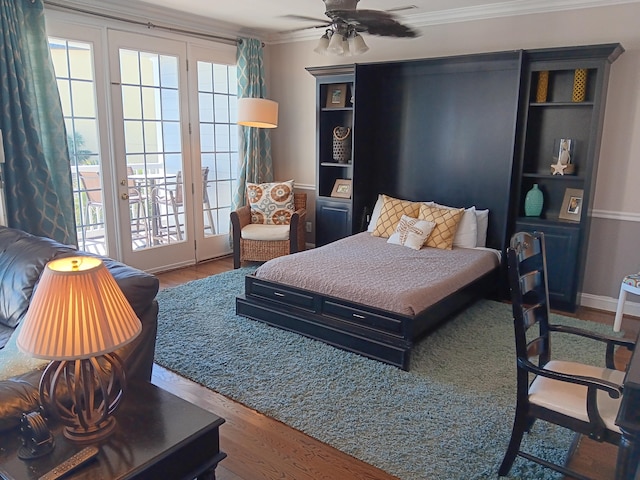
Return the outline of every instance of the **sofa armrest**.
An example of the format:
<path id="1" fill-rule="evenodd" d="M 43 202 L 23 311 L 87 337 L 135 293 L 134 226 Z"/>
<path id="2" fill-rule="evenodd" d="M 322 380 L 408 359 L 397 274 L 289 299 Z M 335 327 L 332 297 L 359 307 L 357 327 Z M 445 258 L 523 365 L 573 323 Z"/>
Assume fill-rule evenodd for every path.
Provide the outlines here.
<path id="1" fill-rule="evenodd" d="M 139 336 L 135 340 L 116 351 L 126 367 L 126 381 L 137 380 L 151 381 L 151 377 L 155 353 L 157 331 L 158 303 L 154 300 L 148 308 L 142 315 L 138 315 L 142 325 L 142 330 Z"/>
<path id="2" fill-rule="evenodd" d="M 22 413 L 35 411 L 40 407 L 39 384 L 43 369 L 41 370 L 34 370 L 19 376 L 6 380 L 0 382 L 0 432 L 7 430 L 13 429 L 19 426 Z"/>

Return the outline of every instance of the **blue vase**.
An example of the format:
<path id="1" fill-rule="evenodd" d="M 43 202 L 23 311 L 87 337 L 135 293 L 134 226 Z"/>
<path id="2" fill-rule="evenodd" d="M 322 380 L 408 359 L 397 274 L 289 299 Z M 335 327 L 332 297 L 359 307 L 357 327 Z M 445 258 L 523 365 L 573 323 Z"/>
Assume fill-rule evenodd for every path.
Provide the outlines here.
<path id="1" fill-rule="evenodd" d="M 543 208 L 544 200 L 542 191 L 538 188 L 538 184 L 534 184 L 531 190 L 528 191 L 525 198 L 524 208 L 525 212 L 525 216 L 532 217 L 540 217 Z"/>

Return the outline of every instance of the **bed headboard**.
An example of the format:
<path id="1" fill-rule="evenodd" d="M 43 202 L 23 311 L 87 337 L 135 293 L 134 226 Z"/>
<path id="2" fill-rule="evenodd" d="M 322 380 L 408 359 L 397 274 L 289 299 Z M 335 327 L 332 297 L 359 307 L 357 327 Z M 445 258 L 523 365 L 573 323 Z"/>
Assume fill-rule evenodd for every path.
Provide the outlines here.
<path id="1" fill-rule="evenodd" d="M 354 166 L 354 190 L 367 192 L 365 196 L 354 199 L 354 212 L 362 212 L 365 207 L 370 211 L 379 193 L 415 201 L 435 201 L 441 204 L 490 210 L 487 246 L 504 251 L 507 239 L 511 182 L 515 143 L 520 79 L 520 51 L 448 58 L 377 64 L 357 64 L 356 72 L 355 122 L 357 126 L 354 146 L 358 160 Z"/>

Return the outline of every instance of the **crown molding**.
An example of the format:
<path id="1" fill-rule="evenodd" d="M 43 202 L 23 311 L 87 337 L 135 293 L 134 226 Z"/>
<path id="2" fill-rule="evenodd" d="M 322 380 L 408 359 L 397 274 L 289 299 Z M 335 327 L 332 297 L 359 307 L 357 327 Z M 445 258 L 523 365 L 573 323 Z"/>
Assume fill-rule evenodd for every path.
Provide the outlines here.
<path id="1" fill-rule="evenodd" d="M 102 0 L 43 0 L 46 9 L 75 13 L 82 15 L 91 15 L 107 17 L 115 21 L 119 18 L 144 23 L 149 23 L 149 29 L 155 25 L 170 28 L 177 28 L 196 33 L 225 37 L 231 40 L 242 37 L 255 38 L 265 42 L 265 32 L 248 29 L 240 26 L 218 21 L 211 18 L 140 2 L 133 4 L 124 0 L 111 0 L 107 3 Z"/>
<path id="2" fill-rule="evenodd" d="M 611 6 L 625 4 L 640 3 L 640 0 L 538 0 L 534 2 L 527 0 L 513 0 L 508 2 L 490 4 L 456 9 L 444 10 L 427 14 L 418 14 L 407 17 L 407 23 L 417 22 L 416 26 L 427 26 L 437 24 L 496 18 L 513 16 L 548 13 L 562 11 Z"/>

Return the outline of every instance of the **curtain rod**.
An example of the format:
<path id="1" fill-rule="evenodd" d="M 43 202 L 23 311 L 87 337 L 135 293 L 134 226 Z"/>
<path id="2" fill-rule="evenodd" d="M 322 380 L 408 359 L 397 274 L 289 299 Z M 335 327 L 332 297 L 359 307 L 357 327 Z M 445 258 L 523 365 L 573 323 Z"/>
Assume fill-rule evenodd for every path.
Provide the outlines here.
<path id="1" fill-rule="evenodd" d="M 61 9 L 68 10 L 114 20 L 147 27 L 149 29 L 158 29 L 176 33 L 180 33 L 195 36 L 217 40 L 231 45 L 235 45 L 242 42 L 242 39 L 221 36 L 197 32 L 171 27 L 153 24 L 152 22 L 148 22 L 138 21 L 113 15 L 91 11 L 76 7 L 61 4 L 48 0 L 44 0 L 44 4 L 56 7 Z"/>

